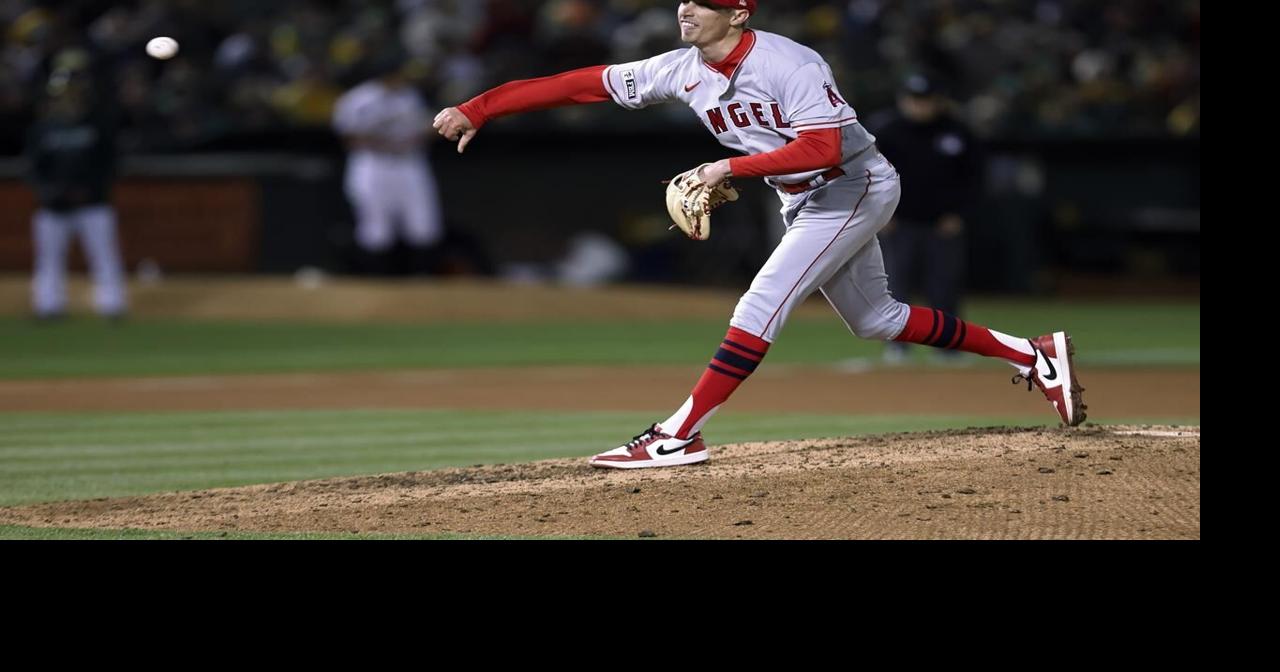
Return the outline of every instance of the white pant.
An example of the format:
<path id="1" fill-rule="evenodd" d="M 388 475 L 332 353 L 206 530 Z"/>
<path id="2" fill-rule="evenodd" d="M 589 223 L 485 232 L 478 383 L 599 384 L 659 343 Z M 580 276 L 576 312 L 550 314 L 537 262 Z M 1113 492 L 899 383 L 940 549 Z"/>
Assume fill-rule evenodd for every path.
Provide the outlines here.
<path id="1" fill-rule="evenodd" d="M 883 340 L 893 339 L 905 328 L 910 308 L 890 295 L 883 259 L 876 235 L 891 219 L 902 193 L 896 170 L 877 151 L 871 158 L 859 162 L 858 168 L 820 188 L 798 194 L 779 193 L 786 233 L 736 306 L 730 325 L 773 343 L 792 311 L 817 289 L 821 291 L 852 332 L 859 337 Z"/>
<path id="2" fill-rule="evenodd" d="M 119 314 L 127 309 L 125 279 L 116 230 L 116 215 L 110 205 L 95 205 L 64 212 L 38 209 L 32 220 L 35 249 L 35 266 L 32 287 L 32 304 L 37 315 L 65 313 L 67 301 L 66 291 L 67 255 L 71 238 L 78 233 L 95 288 L 95 305 L 98 312 L 105 315 Z"/>
<path id="3" fill-rule="evenodd" d="M 356 241 L 363 250 L 376 253 L 385 252 L 395 244 L 398 225 L 406 240 L 415 247 L 425 247 L 436 243 L 444 234 L 437 190 L 434 178 L 421 155 L 411 154 L 401 156 L 356 152 L 350 157 L 345 180 L 345 188 L 357 218 Z"/>

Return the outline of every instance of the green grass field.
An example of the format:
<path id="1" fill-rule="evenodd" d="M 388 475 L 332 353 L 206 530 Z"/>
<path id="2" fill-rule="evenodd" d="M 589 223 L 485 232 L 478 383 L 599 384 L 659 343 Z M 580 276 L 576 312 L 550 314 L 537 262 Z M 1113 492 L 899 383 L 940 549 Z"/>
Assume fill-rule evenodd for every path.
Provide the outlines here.
<path id="1" fill-rule="evenodd" d="M 131 495 L 294 480 L 584 456 L 617 439 L 618 427 L 640 427 L 653 419 L 646 413 L 539 413 L 379 410 L 164 413 L 17 413 L 0 410 L 0 505 Z M 140 320 L 116 325 L 82 317 L 49 326 L 7 317 L 0 320 L 0 380 L 110 376 L 171 375 L 519 365 L 630 364 L 699 364 L 724 332 L 724 320 L 640 324 L 601 321 L 584 323 L 401 325 L 254 324 Z M 1042 304 L 987 302 L 971 306 L 970 319 L 1015 333 L 1038 334 L 1067 325 L 1082 348 L 1077 362 L 1092 367 L 1153 366 L 1200 366 L 1199 305 Z M 767 415 L 725 413 L 717 417 L 717 441 L 771 440 L 1005 424 L 1048 425 L 1045 417 Z M 853 339 L 834 316 L 794 320 L 769 356 L 770 363 L 818 363 L 877 357 L 880 345 Z M 144 531 L 46 530 L 0 526 L 0 539 L 350 538 L 337 535 L 188 534 Z M 1199 417 L 1115 419 L 1124 422 L 1199 424 Z"/>
<path id="2" fill-rule="evenodd" d="M 680 364 L 701 360 L 724 333 L 724 320 L 660 323 L 593 322 L 567 324 L 554 322 L 514 325 L 468 324 L 337 325 L 327 324 L 250 324 L 160 321 L 138 321 L 115 325 L 84 317 L 51 326 L 8 317 L 0 320 L 0 340 L 5 350 L 0 379 L 156 375 L 519 365 L 626 364 Z M 1199 365 L 1199 305 L 1060 305 L 993 302 L 973 305 L 970 319 L 1012 333 L 1036 335 L 1067 325 L 1081 348 L 1079 362 L 1086 366 L 1163 365 Z M 816 363 L 877 356 L 881 345 L 852 337 L 834 315 L 794 319 L 769 355 L 771 363 Z"/>

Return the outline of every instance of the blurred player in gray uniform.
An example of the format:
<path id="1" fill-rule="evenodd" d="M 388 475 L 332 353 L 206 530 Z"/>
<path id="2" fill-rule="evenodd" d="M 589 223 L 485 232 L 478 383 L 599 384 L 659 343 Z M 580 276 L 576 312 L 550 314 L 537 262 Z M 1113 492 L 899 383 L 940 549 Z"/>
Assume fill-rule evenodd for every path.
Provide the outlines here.
<path id="1" fill-rule="evenodd" d="M 355 87 L 340 98 L 335 107 L 333 125 L 349 149 L 344 188 L 357 218 L 355 240 L 366 256 L 366 270 L 383 275 L 391 270 L 390 253 L 401 234 L 413 252 L 415 271 L 426 271 L 432 249 L 443 238 L 444 232 L 436 182 L 426 160 L 425 140 L 432 135 L 431 116 L 422 98 L 404 75 L 400 62 L 384 61 L 380 65 L 380 75 Z"/>
<path id="2" fill-rule="evenodd" d="M 32 292 L 33 309 L 37 318 L 48 319 L 63 316 L 67 308 L 67 255 L 72 238 L 79 235 L 94 285 L 94 301 L 97 313 L 110 318 L 122 318 L 127 310 L 126 287 L 116 228 L 116 214 L 109 201 L 116 165 L 114 123 L 96 95 L 89 54 L 81 49 L 67 49 L 56 55 L 39 118 L 28 130 L 26 148 L 29 170 L 28 177 L 40 204 L 32 220 L 35 258 Z"/>

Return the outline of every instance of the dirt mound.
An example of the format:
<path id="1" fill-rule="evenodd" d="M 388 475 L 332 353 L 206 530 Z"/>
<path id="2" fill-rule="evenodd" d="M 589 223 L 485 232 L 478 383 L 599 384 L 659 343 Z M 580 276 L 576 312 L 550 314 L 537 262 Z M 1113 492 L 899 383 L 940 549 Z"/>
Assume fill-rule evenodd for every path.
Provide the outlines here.
<path id="1" fill-rule="evenodd" d="M 347 533 L 418 533 L 459 532 L 490 535 L 825 539 L 963 538 L 968 539 L 1121 538 L 1200 539 L 1200 427 L 1095 427 L 1082 429 L 1000 428 L 713 446 L 709 463 L 683 468 L 629 471 L 595 470 L 579 459 L 346 478 L 0 509 L 0 523 L 44 527 L 162 529 L 188 531 L 309 531 Z"/>

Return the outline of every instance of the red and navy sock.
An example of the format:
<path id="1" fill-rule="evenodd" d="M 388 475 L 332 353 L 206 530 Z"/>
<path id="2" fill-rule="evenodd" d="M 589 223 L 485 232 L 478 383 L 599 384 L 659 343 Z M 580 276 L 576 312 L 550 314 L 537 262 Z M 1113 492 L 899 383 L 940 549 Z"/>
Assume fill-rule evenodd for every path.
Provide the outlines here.
<path id="1" fill-rule="evenodd" d="M 989 357 L 998 357 L 1020 366 L 1032 366 L 1035 361 L 1034 351 L 1026 339 L 1011 336 L 965 321 L 936 309 L 911 306 L 907 325 L 894 341 L 922 344 L 941 348 L 965 351 Z"/>
<path id="2" fill-rule="evenodd" d="M 671 417 L 659 424 L 663 431 L 679 438 L 687 438 L 696 433 L 747 377 L 752 374 L 765 355 L 770 345 L 767 341 L 732 326 L 684 405 Z"/>

